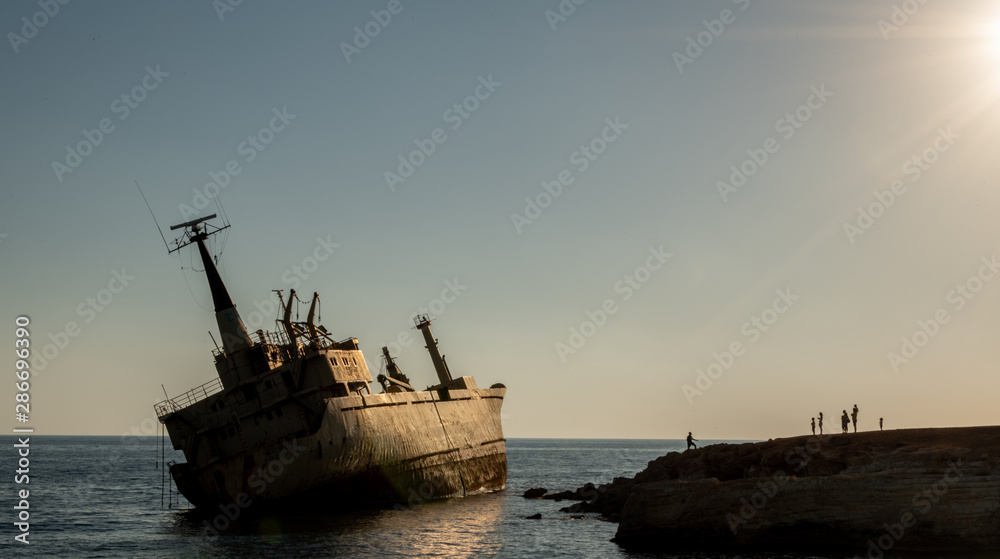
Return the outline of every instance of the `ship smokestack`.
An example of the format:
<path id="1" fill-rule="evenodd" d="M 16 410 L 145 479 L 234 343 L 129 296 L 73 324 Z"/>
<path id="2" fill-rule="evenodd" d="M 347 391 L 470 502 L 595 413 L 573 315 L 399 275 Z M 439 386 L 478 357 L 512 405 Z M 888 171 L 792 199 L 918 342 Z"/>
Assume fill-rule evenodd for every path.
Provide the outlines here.
<path id="1" fill-rule="evenodd" d="M 430 327 L 431 322 L 427 314 L 415 317 L 416 328 L 421 330 L 425 340 L 426 346 L 429 352 L 441 384 L 446 384 L 452 381 L 452 377 L 445 362 L 438 349 L 437 342 L 434 338 L 431 332 Z"/>
<path id="2" fill-rule="evenodd" d="M 198 231 L 194 239 L 198 247 L 212 295 L 218 325 L 225 351 L 230 354 L 236 351 L 250 347 L 252 342 L 240 315 L 204 243 L 207 235 L 203 232 Z M 197 224 L 194 229 L 198 229 Z"/>

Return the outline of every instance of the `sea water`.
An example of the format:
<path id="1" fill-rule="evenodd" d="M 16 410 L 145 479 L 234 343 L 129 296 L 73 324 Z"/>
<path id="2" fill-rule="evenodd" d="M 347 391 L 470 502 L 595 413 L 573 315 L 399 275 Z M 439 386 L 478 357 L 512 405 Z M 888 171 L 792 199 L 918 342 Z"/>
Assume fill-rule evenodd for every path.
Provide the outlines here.
<path id="1" fill-rule="evenodd" d="M 607 483 L 617 476 L 632 476 L 660 455 L 685 449 L 683 440 L 513 439 L 507 440 L 508 476 L 506 491 L 385 510 L 297 514 L 291 513 L 230 523 L 219 531 L 208 527 L 204 518 L 182 510 L 190 506 L 165 481 L 160 465 L 161 438 L 30 436 L 28 484 L 16 484 L 17 457 L 14 437 L 0 437 L 0 472 L 0 523 L 3 527 L 0 557 L 96 557 L 232 558 L 239 557 L 502 557 L 539 559 L 553 557 L 616 558 L 658 557 L 625 551 L 611 541 L 618 526 L 589 513 L 583 520 L 557 511 L 572 503 L 525 499 L 520 496 L 529 488 L 542 487 L 555 491 L 574 489 L 588 482 Z M 815 554 L 775 555 L 729 555 L 702 553 L 657 556 L 669 558 L 838 558 L 846 556 L 817 550 Z M 29 489 L 29 545 L 16 542 L 18 490 Z M 167 444 L 167 460 L 183 461 L 182 453 L 171 451 Z M 524 518 L 541 512 L 540 521 Z"/>

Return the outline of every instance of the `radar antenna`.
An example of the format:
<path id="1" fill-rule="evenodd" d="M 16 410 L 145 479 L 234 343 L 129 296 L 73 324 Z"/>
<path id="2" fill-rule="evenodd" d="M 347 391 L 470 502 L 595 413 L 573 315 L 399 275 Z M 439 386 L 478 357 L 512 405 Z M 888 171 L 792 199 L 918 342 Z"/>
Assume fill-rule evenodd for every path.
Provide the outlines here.
<path id="1" fill-rule="evenodd" d="M 229 354 L 253 346 L 244 324 L 228 291 L 205 245 L 205 240 L 210 236 L 229 228 L 229 223 L 220 228 L 206 222 L 216 217 L 216 213 L 211 215 L 171 226 L 170 231 L 184 229 L 180 238 L 174 241 L 176 246 L 172 249 L 168 248 L 168 253 L 172 253 L 192 244 L 197 244 L 211 292 L 225 352 Z"/>

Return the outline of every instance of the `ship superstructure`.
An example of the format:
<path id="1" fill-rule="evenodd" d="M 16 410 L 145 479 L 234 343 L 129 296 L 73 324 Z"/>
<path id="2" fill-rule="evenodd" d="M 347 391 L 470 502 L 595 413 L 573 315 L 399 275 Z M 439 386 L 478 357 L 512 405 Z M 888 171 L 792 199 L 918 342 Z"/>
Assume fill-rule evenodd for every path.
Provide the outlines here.
<path id="1" fill-rule="evenodd" d="M 291 321 L 296 292 L 290 291 L 287 302 L 279 291 L 282 312 L 277 332 L 248 332 L 206 247 L 206 238 L 222 229 L 206 224 L 214 215 L 170 227 L 184 234 L 172 251 L 196 244 L 211 291 L 222 345 L 213 352 L 218 378 L 155 405 L 157 415 L 169 435 L 173 448 L 184 452 L 186 462 L 170 466 L 170 473 L 179 491 L 196 507 L 248 502 L 256 507 L 281 502 L 329 507 L 362 504 L 422 500 L 503 489 L 506 479 L 506 458 L 500 411 L 506 389 L 501 383 L 480 390 L 472 376 L 453 377 L 433 335 L 427 315 L 416 317 L 414 326 L 421 331 L 439 381 L 425 390 L 414 389 L 386 348 L 382 348 L 387 375 L 378 375 L 383 393 L 371 393 L 372 376 L 356 338 L 337 341 L 314 319 L 319 296 L 314 292 L 306 322 Z"/>

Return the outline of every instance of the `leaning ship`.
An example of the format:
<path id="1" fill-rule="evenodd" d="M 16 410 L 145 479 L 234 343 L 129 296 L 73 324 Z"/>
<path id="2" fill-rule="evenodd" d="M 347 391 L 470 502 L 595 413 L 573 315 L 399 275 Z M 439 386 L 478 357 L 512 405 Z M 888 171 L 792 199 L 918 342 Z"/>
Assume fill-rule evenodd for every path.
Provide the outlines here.
<path id="1" fill-rule="evenodd" d="M 195 243 L 209 283 L 222 342 L 214 352 L 218 378 L 154 406 L 175 450 L 182 450 L 187 462 L 172 464 L 168 470 L 179 492 L 196 508 L 237 503 L 242 507 L 316 504 L 325 508 L 443 498 L 501 489 L 505 487 L 507 467 L 500 412 L 506 389 L 501 383 L 481 390 L 472 376 L 453 377 L 432 335 L 427 315 L 415 318 L 416 328 L 421 331 L 439 382 L 425 390 L 414 390 L 384 346 L 382 350 L 386 374 L 377 376 L 383 392 L 371 392 L 372 376 L 355 337 L 336 342 L 313 318 L 318 296 L 314 295 L 306 323 L 291 321 L 294 289 L 285 303 L 280 290 L 281 314 L 278 331 L 249 334 L 205 245 L 207 237 L 224 229 L 204 223 L 215 215 L 170 227 L 184 231 L 171 252 Z"/>

